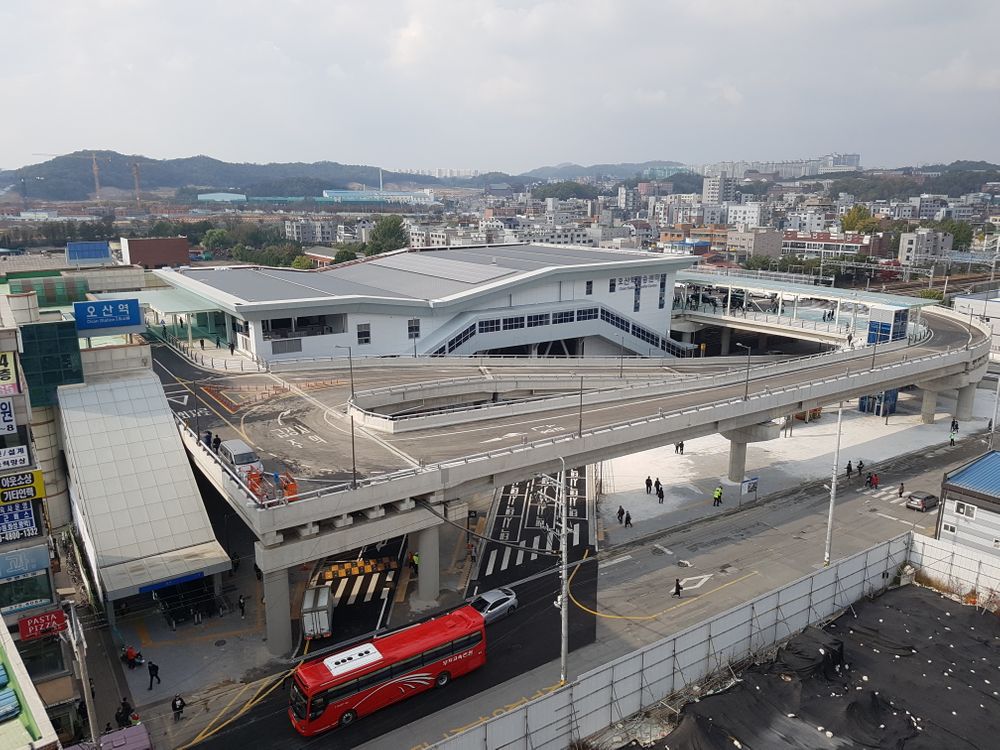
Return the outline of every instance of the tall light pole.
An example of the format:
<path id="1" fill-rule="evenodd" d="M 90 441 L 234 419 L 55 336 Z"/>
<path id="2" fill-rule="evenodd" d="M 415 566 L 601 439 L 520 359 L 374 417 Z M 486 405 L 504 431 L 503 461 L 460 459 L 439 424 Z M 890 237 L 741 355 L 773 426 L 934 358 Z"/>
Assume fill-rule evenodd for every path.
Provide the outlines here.
<path id="1" fill-rule="evenodd" d="M 355 421 L 353 413 L 350 415 L 351 435 L 352 472 L 352 478 L 351 489 L 357 489 L 357 484 L 356 452 L 355 443 Z"/>
<path id="2" fill-rule="evenodd" d="M 994 450 L 994 438 L 998 417 L 998 412 L 1000 412 L 1000 376 L 998 376 L 995 397 L 994 413 L 993 418 L 990 422 L 988 445 L 990 450 Z"/>
<path id="3" fill-rule="evenodd" d="M 623 369 L 624 347 L 624 335 L 621 336 L 620 356 L 619 379 L 623 378 Z"/>
<path id="4" fill-rule="evenodd" d="M 350 395 L 352 401 L 355 395 L 354 373 L 353 366 L 352 347 L 349 345 L 334 345 L 333 348 L 347 349 L 348 353 L 349 363 L 350 387 Z"/>
<path id="5" fill-rule="evenodd" d="M 567 681 L 568 658 L 569 619 L 568 576 L 569 557 L 568 550 L 568 505 L 566 491 L 566 466 L 564 458 L 559 457 L 561 464 L 558 492 L 562 500 L 561 526 L 560 535 L 561 557 L 561 639 L 560 662 L 560 683 L 565 685 Z"/>
<path id="6" fill-rule="evenodd" d="M 831 556 L 834 510 L 836 499 L 842 429 L 842 424 L 843 402 L 840 402 L 838 409 L 837 431 L 837 435 L 833 466 L 832 478 L 830 486 L 830 500 L 827 523 L 828 525 L 825 544 L 824 559 L 824 566 L 829 567 L 831 560 Z"/>
<path id="7" fill-rule="evenodd" d="M 739 342 L 734 342 L 737 347 L 745 349 L 747 353 L 747 360 L 744 395 L 744 401 L 747 401 L 749 397 L 749 384 L 751 364 L 751 347 Z"/>

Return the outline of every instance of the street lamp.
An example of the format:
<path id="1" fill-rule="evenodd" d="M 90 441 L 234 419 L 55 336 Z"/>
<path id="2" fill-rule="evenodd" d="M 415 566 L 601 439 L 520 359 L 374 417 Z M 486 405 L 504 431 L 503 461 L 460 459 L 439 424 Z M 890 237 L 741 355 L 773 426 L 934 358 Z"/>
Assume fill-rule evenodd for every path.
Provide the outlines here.
<path id="1" fill-rule="evenodd" d="M 748 400 L 749 396 L 749 385 L 751 362 L 750 355 L 751 357 L 751 347 L 748 346 L 739 342 L 734 342 L 737 347 L 745 349 L 747 353 L 747 362 L 744 395 L 744 401 Z"/>
<path id="2" fill-rule="evenodd" d="M 837 483 L 839 468 L 842 426 L 843 402 L 840 402 L 838 409 L 837 432 L 837 437 L 834 457 L 832 478 L 830 486 L 830 500 L 828 512 L 827 527 L 824 556 L 824 566 L 829 567 L 831 560 L 832 538 L 834 513 L 837 490 Z"/>
<path id="3" fill-rule="evenodd" d="M 566 466 L 564 457 L 559 457 L 561 464 L 561 471 L 559 477 L 558 495 L 562 500 L 561 527 L 560 541 L 561 551 L 561 638 L 560 661 L 560 683 L 565 685 L 567 681 L 568 658 L 569 622 L 568 577 L 569 573 L 568 536 L 568 500 L 566 490 Z"/>
<path id="4" fill-rule="evenodd" d="M 334 350 L 338 348 L 348 350 L 350 380 L 350 392 L 351 398 L 353 401 L 355 394 L 352 349 L 351 345 L 333 345 Z"/>

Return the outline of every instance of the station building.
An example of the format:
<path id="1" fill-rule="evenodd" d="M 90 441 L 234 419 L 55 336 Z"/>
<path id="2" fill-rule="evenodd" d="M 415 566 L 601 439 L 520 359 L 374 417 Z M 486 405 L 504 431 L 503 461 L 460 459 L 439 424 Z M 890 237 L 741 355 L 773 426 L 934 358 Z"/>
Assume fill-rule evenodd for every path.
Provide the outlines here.
<path id="1" fill-rule="evenodd" d="M 154 273 L 172 289 L 140 293 L 150 324 L 186 328 L 189 337 L 217 337 L 256 359 L 268 362 L 300 358 L 343 357 L 348 346 L 355 356 L 512 354 L 529 355 L 617 355 L 622 352 L 658 356 L 687 356 L 695 347 L 669 337 L 676 274 L 695 263 L 696 259 L 635 251 L 520 244 L 515 245 L 406 249 L 314 271 L 253 267 L 162 269 Z"/>

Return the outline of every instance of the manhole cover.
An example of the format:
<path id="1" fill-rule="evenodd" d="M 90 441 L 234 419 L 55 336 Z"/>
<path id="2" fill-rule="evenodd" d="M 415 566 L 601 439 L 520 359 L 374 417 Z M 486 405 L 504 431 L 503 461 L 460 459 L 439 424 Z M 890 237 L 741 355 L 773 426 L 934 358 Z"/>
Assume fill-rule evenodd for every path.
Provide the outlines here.
<path id="1" fill-rule="evenodd" d="M 219 647 L 223 646 L 227 643 L 225 639 L 222 639 L 215 641 L 214 646 Z"/>

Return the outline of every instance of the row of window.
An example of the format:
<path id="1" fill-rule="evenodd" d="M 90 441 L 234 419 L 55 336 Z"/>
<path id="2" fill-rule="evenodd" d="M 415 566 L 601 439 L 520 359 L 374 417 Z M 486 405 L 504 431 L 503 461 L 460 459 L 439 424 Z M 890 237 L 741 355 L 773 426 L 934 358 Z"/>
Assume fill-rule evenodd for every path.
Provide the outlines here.
<path id="1" fill-rule="evenodd" d="M 366 690 L 391 679 L 405 675 L 423 666 L 431 666 L 452 655 L 461 653 L 480 643 L 482 639 L 482 631 L 476 632 L 360 677 L 341 684 L 313 696 L 310 708 L 310 718 L 315 719 L 325 710 L 326 706 L 356 693 Z"/>

